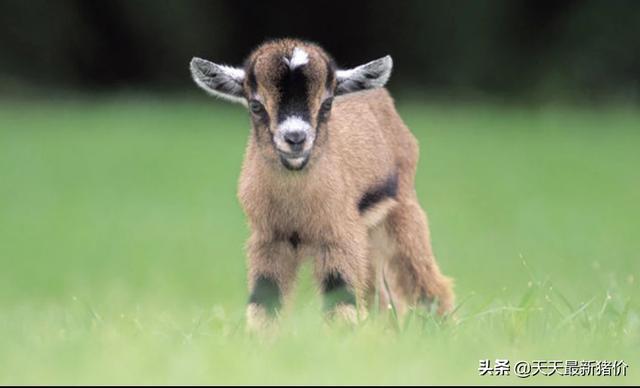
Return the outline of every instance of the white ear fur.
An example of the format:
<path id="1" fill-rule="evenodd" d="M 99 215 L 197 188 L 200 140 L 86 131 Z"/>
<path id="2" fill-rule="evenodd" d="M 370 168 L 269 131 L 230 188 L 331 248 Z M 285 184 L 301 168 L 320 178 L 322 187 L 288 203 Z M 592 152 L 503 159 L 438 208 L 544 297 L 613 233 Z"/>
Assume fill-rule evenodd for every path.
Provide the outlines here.
<path id="1" fill-rule="evenodd" d="M 357 91 L 381 87 L 385 85 L 389 78 L 392 70 L 393 64 L 392 57 L 388 55 L 384 57 L 348 70 L 338 70 L 336 73 L 337 84 L 336 91 L 336 95 L 344 94 Z"/>
<path id="2" fill-rule="evenodd" d="M 244 96 L 243 85 L 245 74 L 244 69 L 220 65 L 214 63 L 200 58 L 194 57 L 190 63 L 190 68 L 192 77 L 196 84 L 210 94 L 233 102 L 240 103 L 246 106 L 248 102 Z"/>

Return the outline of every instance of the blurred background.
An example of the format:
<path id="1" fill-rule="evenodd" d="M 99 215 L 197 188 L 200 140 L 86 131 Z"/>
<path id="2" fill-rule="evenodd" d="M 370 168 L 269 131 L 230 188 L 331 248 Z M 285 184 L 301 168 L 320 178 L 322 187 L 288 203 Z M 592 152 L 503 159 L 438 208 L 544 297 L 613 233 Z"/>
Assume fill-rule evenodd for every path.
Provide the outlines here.
<path id="1" fill-rule="evenodd" d="M 302 1 L 0 0 L 0 384 L 155 384 L 178 383 L 449 384 L 498 382 L 477 375 L 479 359 L 624 359 L 630 366 L 630 380 L 606 380 L 618 383 L 640 382 L 640 307 L 640 238 L 640 1 L 443 0 L 439 1 Z M 263 40 L 285 36 L 309 39 L 323 45 L 342 67 L 351 67 L 391 53 L 395 70 L 388 84 L 400 114 L 420 142 L 421 156 L 416 179 L 417 194 L 429 217 L 434 248 L 443 272 L 455 279 L 459 320 L 446 325 L 422 311 L 401 325 L 384 319 L 372 320 L 353 333 L 328 332 L 321 318 L 321 303 L 308 265 L 303 266 L 293 308 L 279 341 L 252 341 L 243 335 L 244 307 L 248 297 L 244 248 L 249 231 L 236 197 L 237 180 L 251 126 L 245 108 L 209 97 L 192 82 L 187 66 L 193 55 L 236 66 Z"/>
<path id="2" fill-rule="evenodd" d="M 375 0 L 364 3 L 332 0 L 314 3 L 286 0 L 263 2 L 238 1 L 170 0 L 159 3 L 151 0 L 75 1 L 1 1 L 0 8 L 0 90 L 3 94 L 76 90 L 102 93 L 115 90 L 154 92 L 179 92 L 193 89 L 187 80 L 187 62 L 194 55 L 230 64 L 240 64 L 250 50 L 265 39 L 289 36 L 320 42 L 342 66 L 352 66 L 390 53 L 394 58 L 396 68 L 391 89 L 431 95 L 512 98 L 537 101 L 562 98 L 600 101 L 610 98 L 638 100 L 640 91 L 640 5 L 637 1 L 537 1 L 533 0 L 437 1 L 410 1 L 394 2 Z"/>

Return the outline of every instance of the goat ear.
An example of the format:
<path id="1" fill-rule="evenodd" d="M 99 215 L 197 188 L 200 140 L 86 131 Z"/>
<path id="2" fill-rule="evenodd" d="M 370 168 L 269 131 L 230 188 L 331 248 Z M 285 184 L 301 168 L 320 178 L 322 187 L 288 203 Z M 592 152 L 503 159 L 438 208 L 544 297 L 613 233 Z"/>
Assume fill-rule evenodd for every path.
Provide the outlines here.
<path id="1" fill-rule="evenodd" d="M 210 94 L 227 100 L 245 105 L 247 104 L 243 89 L 243 84 L 245 73 L 243 69 L 220 65 L 214 63 L 200 58 L 194 57 L 190 63 L 190 68 L 192 77 L 196 84 Z"/>
<path id="2" fill-rule="evenodd" d="M 377 88 L 385 85 L 390 76 L 393 65 L 392 57 L 388 55 L 384 57 L 348 70 L 337 70 L 336 75 L 337 84 L 335 94 L 340 95 L 367 89 Z"/>

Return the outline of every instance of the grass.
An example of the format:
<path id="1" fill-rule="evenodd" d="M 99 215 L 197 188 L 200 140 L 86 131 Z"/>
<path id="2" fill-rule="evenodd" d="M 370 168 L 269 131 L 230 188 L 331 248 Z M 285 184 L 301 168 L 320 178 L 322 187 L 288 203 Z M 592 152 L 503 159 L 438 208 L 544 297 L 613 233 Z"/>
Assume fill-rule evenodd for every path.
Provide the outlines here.
<path id="1" fill-rule="evenodd" d="M 4 103 L 0 109 L 0 384 L 242 383 L 391 384 L 533 383 L 542 384 L 640 384 L 640 309 L 639 305 L 640 231 L 640 113 L 631 109 L 551 107 L 526 108 L 473 105 L 456 106 L 408 101 L 399 105 L 401 113 L 420 141 L 422 153 L 416 187 L 430 218 L 435 249 L 444 272 L 455 278 L 459 305 L 456 321 L 443 322 L 426 312 L 416 312 L 400 323 L 383 314 L 353 330 L 323 324 L 321 306 L 307 267 L 302 271 L 295 305 L 274 339 L 245 336 L 242 323 L 246 299 L 244 243 L 248 230 L 234 193 L 248 131 L 248 120 L 242 110 L 211 101 L 116 100 L 86 102 Z M 478 376 L 479 359 L 523 360 L 624 360 L 629 366 L 627 378 L 537 377 L 530 378 Z"/>

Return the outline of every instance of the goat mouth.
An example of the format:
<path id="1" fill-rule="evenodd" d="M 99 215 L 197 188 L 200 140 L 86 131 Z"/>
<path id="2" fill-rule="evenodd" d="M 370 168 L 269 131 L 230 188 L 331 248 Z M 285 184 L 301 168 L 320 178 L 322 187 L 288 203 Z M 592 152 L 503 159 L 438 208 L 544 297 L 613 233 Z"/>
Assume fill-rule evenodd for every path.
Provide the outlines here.
<path id="1" fill-rule="evenodd" d="M 290 170 L 296 171 L 297 170 L 302 170 L 306 165 L 309 159 L 309 154 L 307 153 L 292 154 L 288 153 L 280 153 L 280 160 L 284 167 Z"/>

